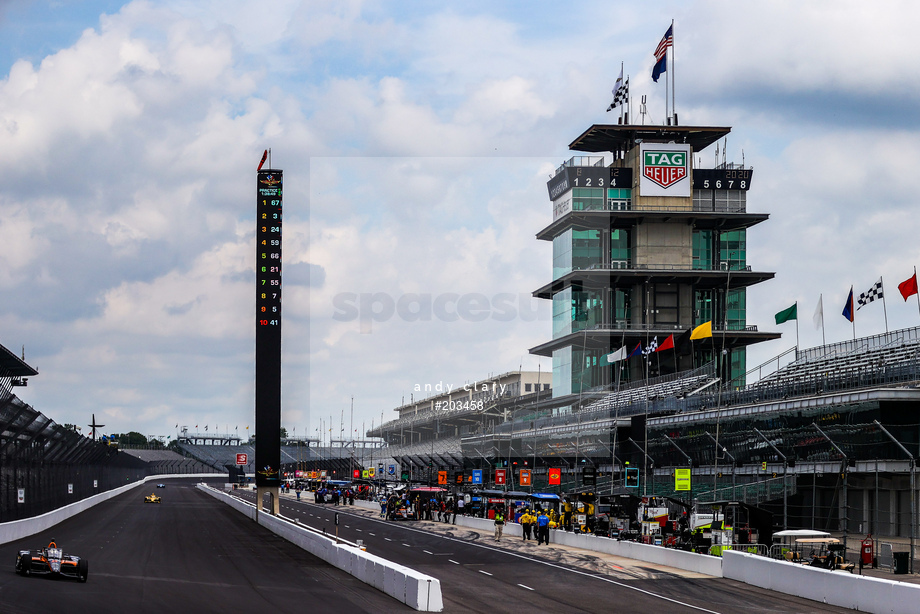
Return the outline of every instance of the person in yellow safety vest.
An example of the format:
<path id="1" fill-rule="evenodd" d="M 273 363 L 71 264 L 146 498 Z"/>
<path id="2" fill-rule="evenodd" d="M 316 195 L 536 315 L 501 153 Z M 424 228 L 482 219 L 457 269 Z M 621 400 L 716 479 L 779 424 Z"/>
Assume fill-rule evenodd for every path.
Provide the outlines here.
<path id="1" fill-rule="evenodd" d="M 532 515 L 529 509 L 525 509 L 520 519 L 522 527 L 523 541 L 530 540 L 533 528 L 536 522 L 536 517 Z"/>
<path id="2" fill-rule="evenodd" d="M 495 513 L 494 518 L 494 522 L 495 540 L 500 541 L 502 534 L 505 521 L 504 516 L 500 508 L 498 508 Z"/>

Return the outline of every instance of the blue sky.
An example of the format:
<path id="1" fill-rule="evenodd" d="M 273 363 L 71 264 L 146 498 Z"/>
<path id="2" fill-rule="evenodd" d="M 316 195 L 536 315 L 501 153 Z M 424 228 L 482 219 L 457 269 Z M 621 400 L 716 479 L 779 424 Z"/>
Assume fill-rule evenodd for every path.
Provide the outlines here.
<path id="1" fill-rule="evenodd" d="M 551 275 L 551 246 L 533 237 L 552 218 L 544 184 L 549 173 L 571 154 L 566 145 L 592 124 L 615 120 L 605 112 L 622 61 L 631 79 L 635 115 L 640 95 L 648 96 L 649 124 L 664 119 L 664 85 L 651 83 L 652 52 L 671 20 L 675 19 L 677 108 L 682 124 L 733 126 L 727 142 L 728 159 L 756 169 L 747 207 L 772 217 L 748 233 L 748 264 L 777 275 L 748 294 L 748 322 L 773 331 L 773 314 L 799 300 L 801 345 L 821 343 L 809 317 L 823 293 L 828 342 L 849 338 L 852 330 L 839 313 L 851 283 L 859 293 L 884 275 L 890 328 L 920 325 L 916 303 L 902 302 L 895 289 L 919 260 L 916 172 L 920 70 L 911 43 L 920 8 L 909 2 L 650 2 L 503 3 L 272 2 L 270 11 L 250 1 L 0 2 L 0 342 L 41 370 L 20 396 L 58 422 L 87 424 L 93 412 L 108 430 L 175 436 L 175 425 L 244 432 L 253 422 L 253 178 L 262 149 L 272 147 L 274 165 L 285 170 L 284 425 L 300 434 L 318 434 L 320 420 L 349 423 L 353 396 L 356 426 L 377 423 L 417 387 L 442 381 L 458 385 L 518 368 L 551 369 L 526 350 L 550 338 L 549 306 L 528 298 Z M 336 315 L 336 306 L 351 297 L 389 297 L 394 315 L 364 322 Z M 475 308 L 454 320 L 435 310 L 425 318 L 395 307 L 460 296 Z M 857 313 L 857 335 L 884 332 L 882 305 L 872 304 Z M 750 351 L 750 367 L 794 345 L 795 330 L 787 323 L 783 339 Z"/>

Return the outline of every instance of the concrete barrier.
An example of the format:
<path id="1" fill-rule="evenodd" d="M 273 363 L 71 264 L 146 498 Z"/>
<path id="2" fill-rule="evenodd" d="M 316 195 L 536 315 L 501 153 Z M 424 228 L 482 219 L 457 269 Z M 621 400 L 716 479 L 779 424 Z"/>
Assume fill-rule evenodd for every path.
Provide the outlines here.
<path id="1" fill-rule="evenodd" d="M 752 554 L 730 551 L 723 553 L 723 576 L 760 587 L 828 604 L 876 614 L 904 614 L 916 612 L 920 594 L 920 585 L 830 571 L 789 562 L 770 559 Z"/>
<path id="2" fill-rule="evenodd" d="M 443 600 L 439 580 L 349 545 L 337 544 L 334 538 L 328 537 L 286 519 L 263 513 L 256 514 L 256 506 L 218 490 L 200 485 L 201 490 L 254 519 L 274 533 L 347 573 L 419 611 L 439 612 L 443 610 Z"/>
<path id="3" fill-rule="evenodd" d="M 663 565 L 716 577 L 722 577 L 722 558 L 634 542 L 623 541 L 587 534 L 550 529 L 550 542 L 592 551 Z M 458 515 L 456 520 L 457 525 L 484 531 L 494 531 L 494 521 L 487 519 Z M 503 532 L 505 536 L 522 537 L 522 525 L 515 523 L 505 524 Z"/>
<path id="4" fill-rule="evenodd" d="M 18 540 L 41 532 L 98 504 L 119 495 L 147 482 L 154 481 L 163 481 L 173 478 L 187 478 L 218 477 L 222 474 L 170 474 L 166 475 L 148 476 L 143 480 L 139 480 L 111 490 L 105 491 L 60 508 L 35 517 L 2 523 L 0 523 L 0 544 Z"/>

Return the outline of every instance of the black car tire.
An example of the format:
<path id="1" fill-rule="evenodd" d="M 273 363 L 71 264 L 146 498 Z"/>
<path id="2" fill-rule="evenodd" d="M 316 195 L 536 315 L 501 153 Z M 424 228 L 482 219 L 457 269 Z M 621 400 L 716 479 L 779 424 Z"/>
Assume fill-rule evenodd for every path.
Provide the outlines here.
<path id="1" fill-rule="evenodd" d="M 27 555 L 21 555 L 19 559 L 19 563 L 20 571 L 21 575 L 26 576 L 30 575 L 31 567 L 31 552 Z"/>
<path id="2" fill-rule="evenodd" d="M 80 559 L 78 563 L 77 569 L 78 573 L 78 578 L 80 582 L 86 582 L 88 578 L 88 561 L 84 559 Z"/>

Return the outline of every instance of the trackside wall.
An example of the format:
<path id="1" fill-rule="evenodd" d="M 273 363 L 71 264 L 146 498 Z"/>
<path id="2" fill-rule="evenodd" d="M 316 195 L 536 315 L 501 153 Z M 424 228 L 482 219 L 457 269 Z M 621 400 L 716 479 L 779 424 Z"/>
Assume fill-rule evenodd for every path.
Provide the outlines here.
<path id="1" fill-rule="evenodd" d="M 722 554 L 725 561 L 723 568 L 725 577 L 763 588 L 846 608 L 879 614 L 916 614 L 920 598 L 920 585 L 911 584 L 814 568 L 784 561 L 779 561 L 751 554 L 732 551 L 727 551 Z"/>

